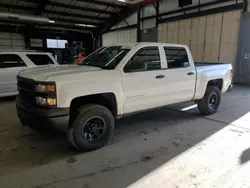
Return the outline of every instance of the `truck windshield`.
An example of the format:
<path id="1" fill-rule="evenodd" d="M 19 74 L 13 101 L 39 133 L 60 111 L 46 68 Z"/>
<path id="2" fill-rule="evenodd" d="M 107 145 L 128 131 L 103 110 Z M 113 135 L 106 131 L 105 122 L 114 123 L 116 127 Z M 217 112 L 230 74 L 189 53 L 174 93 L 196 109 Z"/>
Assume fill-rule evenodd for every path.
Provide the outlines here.
<path id="1" fill-rule="evenodd" d="M 125 48 L 122 46 L 111 46 L 109 47 L 104 47 L 99 49 L 91 54 L 78 65 L 82 65 L 89 66 L 99 67 L 103 69 L 114 69 L 128 52 L 131 50 L 127 48 Z"/>

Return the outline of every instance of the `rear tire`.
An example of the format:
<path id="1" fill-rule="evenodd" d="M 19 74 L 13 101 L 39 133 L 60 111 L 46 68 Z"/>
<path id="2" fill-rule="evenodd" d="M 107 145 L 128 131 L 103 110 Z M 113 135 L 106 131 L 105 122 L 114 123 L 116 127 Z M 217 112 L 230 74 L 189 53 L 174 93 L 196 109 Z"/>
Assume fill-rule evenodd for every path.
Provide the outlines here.
<path id="1" fill-rule="evenodd" d="M 68 131 L 68 138 L 71 144 L 76 148 L 81 151 L 89 151 L 97 149 L 102 147 L 108 143 L 113 137 L 115 129 L 115 123 L 114 118 L 112 114 L 106 107 L 96 104 L 89 104 L 83 106 L 77 110 L 73 116 L 75 115 L 75 118 L 73 119 Z"/>
<path id="2" fill-rule="evenodd" d="M 210 115 L 216 113 L 219 107 L 221 100 L 221 95 L 220 91 L 217 87 L 213 86 L 208 86 L 204 96 L 202 99 L 198 101 L 198 108 L 201 113 L 205 115 Z"/>

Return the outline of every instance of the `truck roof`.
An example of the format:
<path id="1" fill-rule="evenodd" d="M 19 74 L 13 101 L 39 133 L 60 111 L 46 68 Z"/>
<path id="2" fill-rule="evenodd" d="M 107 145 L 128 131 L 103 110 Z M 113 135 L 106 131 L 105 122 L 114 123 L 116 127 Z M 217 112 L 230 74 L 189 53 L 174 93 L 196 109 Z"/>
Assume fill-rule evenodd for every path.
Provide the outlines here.
<path id="1" fill-rule="evenodd" d="M 170 43 L 166 43 L 150 42 L 140 42 L 136 43 L 121 43 L 109 45 L 107 46 L 121 46 L 125 47 L 132 48 L 136 46 L 149 46 L 156 45 L 154 46 L 162 45 L 166 45 L 176 47 L 174 46 L 179 47 L 187 47 L 187 45 L 182 44 Z"/>

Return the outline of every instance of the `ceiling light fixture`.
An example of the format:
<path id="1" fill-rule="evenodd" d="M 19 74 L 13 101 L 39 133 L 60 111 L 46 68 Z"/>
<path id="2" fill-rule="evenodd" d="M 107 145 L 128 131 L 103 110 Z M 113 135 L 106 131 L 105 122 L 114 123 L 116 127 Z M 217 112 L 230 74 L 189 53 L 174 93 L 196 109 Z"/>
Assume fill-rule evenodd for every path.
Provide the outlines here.
<path id="1" fill-rule="evenodd" d="M 153 3 L 157 0 L 117 0 L 117 1 L 125 3 L 129 5 L 135 5 L 135 6 L 148 4 Z"/>
<path id="2" fill-rule="evenodd" d="M 88 27 L 93 27 L 91 28 L 97 27 L 93 25 L 83 24 L 75 24 L 75 26 Z"/>
<path id="3" fill-rule="evenodd" d="M 55 23 L 55 21 L 53 20 L 49 20 L 49 23 Z"/>

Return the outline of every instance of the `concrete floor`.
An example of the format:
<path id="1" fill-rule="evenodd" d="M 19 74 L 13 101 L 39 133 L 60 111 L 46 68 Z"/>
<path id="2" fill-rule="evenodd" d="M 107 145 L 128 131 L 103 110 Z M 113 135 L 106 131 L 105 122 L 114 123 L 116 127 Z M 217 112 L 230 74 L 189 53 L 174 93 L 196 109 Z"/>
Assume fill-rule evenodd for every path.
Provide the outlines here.
<path id="1" fill-rule="evenodd" d="M 1 99 L 0 104 L 0 188 L 14 187 L 59 188 L 69 187 L 80 188 L 94 188 L 99 187 L 122 188 L 128 187 L 139 188 L 185 188 L 204 187 L 241 188 L 250 187 L 250 180 L 248 176 L 250 165 L 250 87 L 236 86 L 232 92 L 222 96 L 222 102 L 220 110 L 217 114 L 206 117 L 201 116 L 192 103 L 181 104 L 162 109 L 131 116 L 117 122 L 116 136 L 109 145 L 101 149 L 87 153 L 79 153 L 69 146 L 65 136 L 42 135 L 21 126 L 15 112 L 15 105 L 13 99 Z"/>

